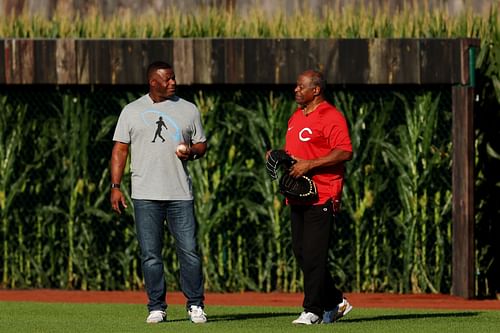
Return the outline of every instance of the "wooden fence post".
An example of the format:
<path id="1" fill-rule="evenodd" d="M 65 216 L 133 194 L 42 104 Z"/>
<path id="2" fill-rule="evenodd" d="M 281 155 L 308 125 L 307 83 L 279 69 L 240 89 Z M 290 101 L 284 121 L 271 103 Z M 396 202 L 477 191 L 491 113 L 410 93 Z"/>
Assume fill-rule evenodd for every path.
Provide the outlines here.
<path id="1" fill-rule="evenodd" d="M 452 208 L 453 230 L 452 253 L 452 294 L 471 300 L 475 295 L 475 285 L 474 281 L 475 263 L 474 254 L 475 250 L 474 241 L 474 154 L 474 127 L 473 118 L 474 96 L 474 64 L 475 60 L 473 46 L 463 39 L 460 47 L 463 61 L 461 61 L 462 85 L 452 86 L 452 99 L 453 121 L 452 128 L 453 154 L 452 179 L 453 197 Z"/>

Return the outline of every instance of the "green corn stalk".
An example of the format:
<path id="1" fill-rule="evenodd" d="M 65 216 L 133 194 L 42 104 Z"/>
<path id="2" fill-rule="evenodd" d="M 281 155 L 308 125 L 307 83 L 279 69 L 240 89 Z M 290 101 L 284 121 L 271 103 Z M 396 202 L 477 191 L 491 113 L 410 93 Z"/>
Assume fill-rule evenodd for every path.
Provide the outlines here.
<path id="1" fill-rule="evenodd" d="M 218 236 L 217 234 L 217 253 L 219 254 L 218 259 L 218 275 L 223 277 L 225 276 L 224 269 L 224 261 L 225 263 L 224 256 L 221 254 L 224 252 L 223 241 L 223 237 L 220 233 Z"/>
<path id="2" fill-rule="evenodd" d="M 232 128 L 232 124 L 241 124 L 237 113 L 225 112 L 216 114 L 211 113 L 217 106 L 218 100 L 199 94 L 195 100 L 202 114 L 204 126 L 208 139 L 209 150 L 206 156 L 202 159 L 189 164 L 189 168 L 192 175 L 193 185 L 197 194 L 195 198 L 195 205 L 199 227 L 199 236 L 201 241 L 201 249 L 203 257 L 209 257 L 213 252 L 207 243 L 205 235 L 215 235 L 220 228 L 224 228 L 225 223 L 233 223 L 231 216 L 232 212 L 236 212 L 241 208 L 247 210 L 242 199 L 234 197 L 234 190 L 248 178 L 242 151 L 235 148 L 245 145 L 237 142 L 240 138 L 239 132 Z M 226 230 L 222 229 L 218 237 L 229 237 L 218 241 L 219 246 L 217 250 L 218 266 L 216 271 L 212 270 L 213 266 L 209 265 L 204 267 L 206 275 L 206 283 L 212 286 L 224 286 L 223 282 L 218 280 L 224 277 L 223 272 L 232 264 L 228 255 L 232 250 L 233 243 L 227 241 L 231 237 Z M 229 119 L 217 119 L 222 115 Z M 232 144 L 223 144 L 228 141 Z"/>
<path id="3" fill-rule="evenodd" d="M 79 201 L 84 195 L 85 187 L 88 186 L 88 160 L 90 133 L 90 117 L 88 105 L 82 105 L 70 96 L 64 96 L 62 113 L 63 119 L 63 125 L 67 130 L 66 135 L 63 135 L 65 142 L 60 142 L 60 148 L 63 152 L 66 159 L 68 174 L 68 178 L 62 183 L 68 187 L 62 189 L 65 190 L 70 190 L 70 196 L 68 204 L 67 223 L 68 256 L 67 265 L 67 286 L 71 288 L 75 283 L 74 269 L 73 265 L 76 259 L 75 254 L 75 224 L 78 219 L 78 209 Z"/>
<path id="4" fill-rule="evenodd" d="M 268 240 L 267 244 L 267 248 L 268 254 L 266 257 L 265 274 L 265 287 L 264 291 L 269 293 L 272 289 L 272 272 L 274 264 L 273 261 L 274 248 L 276 244 L 271 240 Z"/>
<path id="5" fill-rule="evenodd" d="M 23 249 L 25 247 L 24 242 L 24 238 L 23 225 L 18 223 L 17 228 L 17 233 L 18 249 L 15 256 L 17 260 L 16 266 L 19 273 L 18 277 L 19 279 L 19 284 L 29 285 L 29 280 L 30 278 L 25 269 L 25 265 Z M 14 280 L 11 285 L 13 289 L 17 286 Z M 20 277 L 24 277 L 23 281 Z"/>
<path id="6" fill-rule="evenodd" d="M 282 220 L 281 216 L 282 208 L 281 201 L 277 192 L 277 188 L 276 184 L 271 182 L 265 173 L 264 166 L 264 160 L 266 148 L 278 149 L 283 147 L 284 135 L 280 138 L 274 133 L 281 133 L 283 128 L 286 126 L 286 122 L 283 118 L 291 114 L 287 111 L 289 104 L 279 98 L 275 98 L 271 93 L 269 100 L 258 103 L 255 111 L 247 110 L 251 138 L 250 142 L 254 143 L 255 150 L 258 155 L 260 167 L 254 180 L 259 181 L 256 184 L 256 191 L 261 192 L 265 198 L 270 198 L 263 205 L 267 211 L 265 214 L 270 220 L 275 247 L 270 253 L 275 253 L 277 262 L 275 271 L 278 290 L 283 290 L 283 280 L 286 279 L 285 272 L 285 259 L 282 252 L 282 246 L 279 240 L 282 234 L 281 228 Z M 271 289 L 269 278 L 266 289 Z M 268 272 L 266 276 L 271 277 L 271 272 Z M 250 123 L 253 119 L 256 123 Z"/>
<path id="7" fill-rule="evenodd" d="M 263 218 L 269 221 L 275 248 L 267 253 L 275 253 L 276 257 L 276 268 L 275 272 L 277 284 L 275 289 L 286 291 L 287 282 L 291 278 L 286 275 L 288 271 L 287 266 L 287 258 L 291 255 L 290 251 L 284 251 L 284 248 L 290 247 L 285 244 L 281 244 L 284 234 L 288 233 L 288 224 L 283 213 L 284 208 L 281 203 L 283 199 L 278 193 L 276 182 L 270 181 L 265 169 L 265 154 L 267 149 L 279 149 L 284 147 L 284 142 L 286 123 L 292 112 L 294 105 L 292 101 L 284 99 L 283 96 L 274 97 L 274 93 L 270 93 L 269 98 L 263 101 L 258 101 L 254 110 L 244 110 L 248 118 L 247 122 L 249 125 L 249 142 L 253 147 L 258 163 L 261 167 L 253 170 L 255 174 L 254 191 L 261 194 L 264 202 L 252 206 L 265 207 L 261 214 L 263 214 Z M 272 289 L 270 279 L 272 275 L 271 272 L 267 272 L 268 281 L 266 285 L 266 290 Z M 282 230 L 282 225 L 287 225 L 287 230 Z"/>
<path id="8" fill-rule="evenodd" d="M 204 117 L 204 123 L 209 141 L 209 151 L 206 157 L 190 165 L 195 188 L 200 191 L 197 196 L 195 203 L 200 225 L 200 234 L 212 233 L 230 220 L 229 214 L 234 211 L 238 212 L 237 219 L 239 223 L 230 228 L 244 228 L 245 224 L 261 225 L 260 216 L 265 215 L 265 209 L 261 203 L 250 200 L 245 196 L 241 198 L 234 198 L 234 189 L 247 188 L 247 192 L 258 192 L 255 178 L 266 179 L 262 175 L 263 170 L 259 170 L 260 178 L 256 176 L 255 159 L 259 159 L 259 164 L 264 166 L 265 145 L 256 150 L 256 141 L 259 145 L 263 140 L 260 134 L 262 130 L 262 119 L 259 113 L 241 106 L 234 102 L 230 102 L 220 106 L 229 111 L 208 114 L 207 110 L 213 110 L 214 102 L 200 94 L 196 102 Z M 226 241 L 219 241 L 218 256 L 218 272 L 215 278 L 221 278 L 222 270 L 233 264 L 228 256 L 234 253 L 231 245 Z M 271 271 L 258 274 L 268 281 L 265 288 L 271 288 Z M 275 250 L 269 252 L 261 248 L 266 259 L 266 264 L 260 267 L 273 268 L 269 263 L 269 253 L 274 254 Z M 227 229 L 218 235 L 234 239 L 234 234 L 228 234 Z M 278 265 L 277 275 L 282 279 L 282 266 Z M 205 242 L 202 246 L 202 252 L 210 254 Z M 243 152 L 235 147 L 247 147 L 247 151 Z M 277 222 L 271 230 L 280 230 Z M 213 202 L 218 202 L 217 210 L 213 209 Z M 230 145 L 222 144 L 222 140 L 233 143 Z M 238 135 L 245 130 L 248 136 Z M 207 271 L 209 281 L 212 273 Z M 236 239 L 230 244 L 238 244 Z"/>
<path id="9" fill-rule="evenodd" d="M 120 216 L 113 215 L 110 217 L 120 231 L 117 232 L 116 239 L 109 240 L 109 244 L 115 244 L 103 256 L 108 261 L 103 267 L 99 269 L 99 273 L 104 270 L 109 277 L 108 281 L 113 282 L 117 278 L 114 274 L 112 261 L 115 260 L 119 263 L 119 268 L 123 273 L 123 286 L 127 290 L 143 289 L 143 284 L 142 277 L 139 273 L 138 268 L 140 265 L 138 243 L 135 236 L 134 211 L 134 207 L 131 203 L 132 201 L 129 190 L 131 187 L 130 155 L 129 154 L 124 170 L 122 178 L 122 191 L 129 205 L 127 210 L 124 210 Z M 109 172 L 107 167 L 101 176 L 101 180 L 98 185 L 100 195 L 94 203 L 93 208 L 97 215 L 103 213 L 100 207 L 108 207 L 109 193 Z M 96 142 L 108 140 L 107 136 L 115 128 L 118 117 L 117 115 L 105 117 L 101 122 L 100 129 L 96 137 Z M 135 94 L 127 93 L 127 98 L 119 100 L 119 105 L 123 108 L 130 101 L 140 97 Z M 115 289 L 107 283 L 104 286 L 105 289 Z M 117 248 L 116 243 L 118 241 L 122 248 Z M 109 219 L 103 218 L 104 222 Z M 120 235 L 123 234 L 123 239 Z"/>
<path id="10" fill-rule="evenodd" d="M 13 217 L 13 201 L 23 190 L 27 181 L 27 175 L 30 167 L 19 165 L 18 154 L 25 143 L 25 139 L 30 136 L 30 127 L 25 123 L 27 111 L 27 105 L 14 106 L 9 104 L 6 96 L 0 96 L 0 215 L 3 238 L 2 249 L 3 258 L 2 267 L 2 286 L 5 287 L 12 284 L 11 280 L 16 277 L 8 275 L 13 266 L 9 267 L 9 258 L 11 258 L 11 251 L 9 243 L 14 241 L 10 237 L 10 227 L 9 222 Z"/>
<path id="11" fill-rule="evenodd" d="M 256 261 L 257 277 L 257 290 L 263 290 L 264 281 L 265 277 L 264 270 L 264 262 L 263 262 L 261 254 L 260 253 L 256 256 L 255 261 Z M 259 245 L 258 248 L 262 248 L 263 242 L 262 236 L 258 236 L 257 240 Z"/>
<path id="12" fill-rule="evenodd" d="M 430 222 L 428 212 L 428 191 L 426 187 L 419 199 L 420 214 L 420 218 L 421 217 L 419 234 L 415 243 L 415 252 L 416 256 L 414 259 L 417 264 L 415 266 L 415 270 L 413 274 L 416 278 L 414 279 L 419 280 L 419 285 L 424 286 L 426 290 L 429 290 L 433 293 L 438 293 L 438 291 L 430 279 L 428 275 L 428 268 L 427 247 L 431 245 L 427 240 L 427 226 Z"/>
<path id="13" fill-rule="evenodd" d="M 27 217 L 17 219 L 19 225 L 29 225 L 29 230 L 36 230 L 33 239 L 34 244 L 27 246 L 26 252 L 35 277 L 34 287 L 47 287 L 53 270 L 45 268 L 45 261 L 53 262 L 47 259 L 54 251 L 51 247 L 56 245 L 58 240 L 48 238 L 53 234 L 49 228 L 51 221 L 50 217 L 43 213 L 41 209 L 44 200 L 43 189 L 53 178 L 55 174 L 44 176 L 44 175 L 52 161 L 51 156 L 55 149 L 50 141 L 53 136 L 53 120 L 49 117 L 44 117 L 42 121 L 38 118 L 32 116 L 30 119 L 30 132 L 35 134 L 30 136 L 31 140 L 29 145 L 23 150 L 29 154 L 24 159 L 28 158 L 30 162 L 26 162 L 32 175 L 29 182 L 24 190 L 26 200 L 32 200 L 35 204 L 33 208 L 33 214 L 35 220 L 27 220 Z M 30 228 L 33 223 L 37 228 Z M 29 231 L 27 231 L 27 237 L 29 237 Z"/>
<path id="14" fill-rule="evenodd" d="M 374 204 L 374 200 L 386 187 L 385 183 L 381 176 L 382 172 L 376 172 L 380 167 L 381 163 L 377 162 L 377 158 L 380 158 L 381 144 L 384 140 L 386 133 L 384 129 L 387 123 L 388 117 L 393 106 L 391 102 L 381 103 L 381 111 L 375 113 L 374 104 L 364 104 L 358 107 L 354 106 L 354 97 L 340 92 L 335 95 L 335 103 L 345 115 L 349 125 L 354 155 L 353 160 L 346 163 L 346 177 L 343 202 L 343 206 L 347 211 L 354 223 L 354 253 L 355 287 L 355 291 L 361 291 L 363 283 L 362 271 L 369 271 L 368 267 L 362 268 L 363 253 L 363 247 L 367 248 L 368 242 L 362 239 L 361 234 L 365 234 L 370 241 L 373 228 L 363 228 L 366 223 L 365 216 Z"/>
<path id="15" fill-rule="evenodd" d="M 443 278 L 447 265 L 445 255 L 445 249 L 451 246 L 452 241 L 451 236 L 451 223 L 445 223 L 447 222 L 444 217 L 448 215 L 451 210 L 451 202 L 452 198 L 451 191 L 448 190 L 443 193 L 439 192 L 435 192 L 434 201 L 434 232 L 436 239 L 435 245 L 434 272 L 434 278 L 433 282 L 437 289 L 440 290 L 443 283 Z M 443 224 L 448 226 L 444 228 Z"/>
<path id="16" fill-rule="evenodd" d="M 37 268 L 36 280 L 35 287 L 39 288 L 43 286 L 42 279 L 40 272 L 42 265 L 43 267 L 42 261 L 43 255 L 42 248 L 42 241 L 43 237 L 42 230 L 42 223 L 41 218 L 42 217 L 38 216 L 36 222 L 36 239 L 35 241 L 36 247 L 35 264 Z"/>
<path id="17" fill-rule="evenodd" d="M 63 198 L 66 191 L 70 192 L 69 200 L 63 200 L 57 205 L 48 205 L 44 209 L 66 217 L 66 230 L 68 256 L 67 263 L 67 274 L 66 287 L 71 288 L 78 287 L 83 290 L 102 288 L 99 284 L 103 282 L 108 285 L 115 283 L 107 260 L 95 261 L 92 255 L 98 232 L 92 225 L 95 220 L 110 222 L 113 216 L 109 209 L 102 209 L 103 203 L 107 204 L 109 196 L 109 176 L 107 168 L 104 168 L 96 182 L 91 179 L 89 154 L 93 150 L 92 145 L 101 141 L 112 129 L 116 120 L 116 116 L 103 118 L 98 130 L 94 130 L 89 99 L 81 99 L 65 94 L 62 98 L 62 109 L 56 108 L 64 131 L 62 134 L 59 128 L 53 130 L 59 132 L 55 137 L 59 138 L 55 145 L 57 154 L 63 156 L 61 169 L 64 175 L 58 188 Z M 99 280 L 103 277 L 100 273 L 96 279 L 95 270 L 100 270 L 99 265 L 104 266 L 107 271 L 104 275 L 104 280 Z M 105 248 L 105 258 L 112 257 L 111 248 L 108 244 Z M 100 161 L 107 165 L 108 157 Z M 124 193 L 128 194 L 125 188 Z"/>
<path id="18" fill-rule="evenodd" d="M 237 274 L 236 277 L 237 287 L 236 285 L 237 290 L 241 292 L 245 291 L 245 285 L 244 281 L 246 276 L 243 265 L 244 265 L 244 256 L 245 258 L 244 243 L 243 238 L 241 234 L 237 234 L 237 248 L 238 250 L 236 256 L 236 270 Z"/>
<path id="19" fill-rule="evenodd" d="M 84 223 L 83 210 L 89 205 L 88 192 L 94 186 L 90 181 L 88 169 L 89 163 L 88 154 L 90 150 L 91 121 L 88 100 L 81 101 L 76 97 L 63 94 L 61 108 L 54 106 L 59 118 L 59 127 L 53 129 L 55 132 L 53 136 L 56 140 L 54 145 L 56 150 L 54 155 L 59 157 L 58 161 L 61 182 L 55 190 L 59 192 L 62 199 L 60 203 L 45 206 L 44 210 L 53 214 L 64 216 L 66 221 L 65 229 L 60 230 L 67 238 L 67 254 L 65 283 L 67 288 L 73 288 L 79 283 L 87 285 L 87 278 L 85 272 L 75 275 L 75 262 L 78 262 L 78 267 L 88 267 L 88 258 L 82 257 L 82 252 L 87 252 L 88 248 L 82 246 L 76 238 L 80 235 L 84 244 L 89 241 L 87 230 L 77 223 Z M 78 229 L 79 233 L 75 234 Z"/>
<path id="20" fill-rule="evenodd" d="M 217 120 L 214 115 L 219 106 L 219 102 L 218 98 L 206 97 L 201 93 L 194 99 L 202 115 L 203 124 L 208 140 L 209 148 L 208 152 L 204 158 L 191 163 L 187 166 L 192 176 L 193 186 L 196 192 L 195 201 L 195 206 L 196 216 L 199 223 L 198 233 L 199 235 L 201 252 L 205 265 L 203 266 L 206 288 L 219 291 L 223 289 L 218 278 L 224 268 L 221 261 L 222 246 L 221 237 L 219 233 L 216 238 L 212 238 L 215 230 L 224 217 L 227 212 L 221 207 L 222 203 L 218 201 L 219 191 L 221 186 L 219 165 L 217 159 L 219 155 L 220 143 L 222 136 L 217 131 Z M 208 259 L 216 248 L 218 256 L 217 265 L 211 264 L 213 262 Z M 212 239 L 218 239 L 214 243 Z M 217 246 L 215 249 L 211 246 Z"/>
<path id="21" fill-rule="evenodd" d="M 402 202 L 402 209 L 396 221 L 403 230 L 406 236 L 403 246 L 403 291 L 419 292 L 425 288 L 431 288 L 430 284 L 421 282 L 429 280 L 425 276 L 427 268 L 426 264 L 421 261 L 422 249 L 427 244 L 421 244 L 418 237 L 420 229 L 424 223 L 417 204 L 422 198 L 425 192 L 425 186 L 432 177 L 437 155 L 433 152 L 432 147 L 436 132 L 439 98 L 434 98 L 429 94 L 417 97 L 414 105 L 410 106 L 403 96 L 399 96 L 405 106 L 405 124 L 400 126 L 396 130 L 396 137 L 400 140 L 398 145 L 387 142 L 383 144 L 384 149 L 383 154 L 387 162 L 394 167 L 397 173 L 397 178 L 396 182 L 398 194 Z"/>

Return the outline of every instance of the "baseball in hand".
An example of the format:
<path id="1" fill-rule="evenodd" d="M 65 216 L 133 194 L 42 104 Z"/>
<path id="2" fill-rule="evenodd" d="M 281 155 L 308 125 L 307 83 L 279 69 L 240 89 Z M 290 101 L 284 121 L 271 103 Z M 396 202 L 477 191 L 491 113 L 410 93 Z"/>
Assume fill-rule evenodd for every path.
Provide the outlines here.
<path id="1" fill-rule="evenodd" d="M 177 152 L 182 153 L 187 153 L 189 148 L 188 147 L 186 144 L 182 143 L 181 143 L 177 146 L 176 150 Z"/>

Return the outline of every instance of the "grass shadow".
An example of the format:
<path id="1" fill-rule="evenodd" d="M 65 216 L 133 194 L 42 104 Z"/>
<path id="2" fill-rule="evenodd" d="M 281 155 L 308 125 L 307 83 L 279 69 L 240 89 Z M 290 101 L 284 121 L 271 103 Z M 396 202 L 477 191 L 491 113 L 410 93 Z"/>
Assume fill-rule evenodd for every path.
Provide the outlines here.
<path id="1" fill-rule="evenodd" d="M 298 314 L 294 312 L 286 313 L 273 313 L 255 313 L 241 314 L 243 313 L 238 314 L 216 315 L 212 315 L 208 316 L 208 322 L 213 322 L 234 321 L 240 320 L 243 321 L 245 320 L 275 318 L 278 317 L 293 316 Z M 170 320 L 169 318 L 168 322 L 175 322 L 184 321 L 187 319 L 178 319 Z"/>
<path id="2" fill-rule="evenodd" d="M 477 312 L 452 312 L 448 313 L 420 313 L 410 314 L 388 315 L 383 315 L 371 317 L 355 318 L 344 318 L 335 324 L 342 323 L 356 323 L 380 321 L 424 319 L 433 318 L 445 318 L 468 317 L 473 317 L 480 314 Z M 240 321 L 258 319 L 263 319 L 292 316 L 296 316 L 297 312 L 282 312 L 276 313 L 269 312 L 265 313 L 251 313 L 243 314 L 245 313 L 217 315 L 210 315 L 207 322 Z M 169 319 L 168 322 L 180 322 L 188 320 L 187 316 L 185 319 Z"/>
<path id="3" fill-rule="evenodd" d="M 476 312 L 452 312 L 448 313 L 423 313 L 392 315 L 384 315 L 373 317 L 356 318 L 350 319 L 344 318 L 338 322 L 343 322 L 347 323 L 376 321 L 399 320 L 424 319 L 425 318 L 437 318 L 460 317 L 471 317 L 476 316 L 480 313 Z"/>

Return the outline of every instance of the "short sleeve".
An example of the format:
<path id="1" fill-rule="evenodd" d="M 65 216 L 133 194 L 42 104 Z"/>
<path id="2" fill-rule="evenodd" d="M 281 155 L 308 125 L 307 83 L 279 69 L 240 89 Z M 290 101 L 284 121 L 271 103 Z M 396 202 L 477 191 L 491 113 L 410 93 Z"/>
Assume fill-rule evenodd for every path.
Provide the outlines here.
<path id="1" fill-rule="evenodd" d="M 325 128 L 325 135 L 328 139 L 328 142 L 331 149 L 340 149 L 340 150 L 352 152 L 352 145 L 348 129 L 347 123 L 344 116 L 340 112 L 336 112 L 335 116 L 330 120 Z"/>
<path id="2" fill-rule="evenodd" d="M 193 121 L 193 128 L 192 137 L 191 139 L 192 143 L 197 144 L 195 143 L 205 142 L 206 140 L 205 132 L 204 131 L 201 120 L 201 115 L 198 109 L 195 106 L 195 113 Z"/>
<path id="3" fill-rule="evenodd" d="M 130 128 L 127 114 L 127 108 L 123 109 L 119 116 L 118 120 L 113 137 L 113 141 L 115 141 L 125 143 L 130 143 L 131 141 L 130 132 Z"/>

